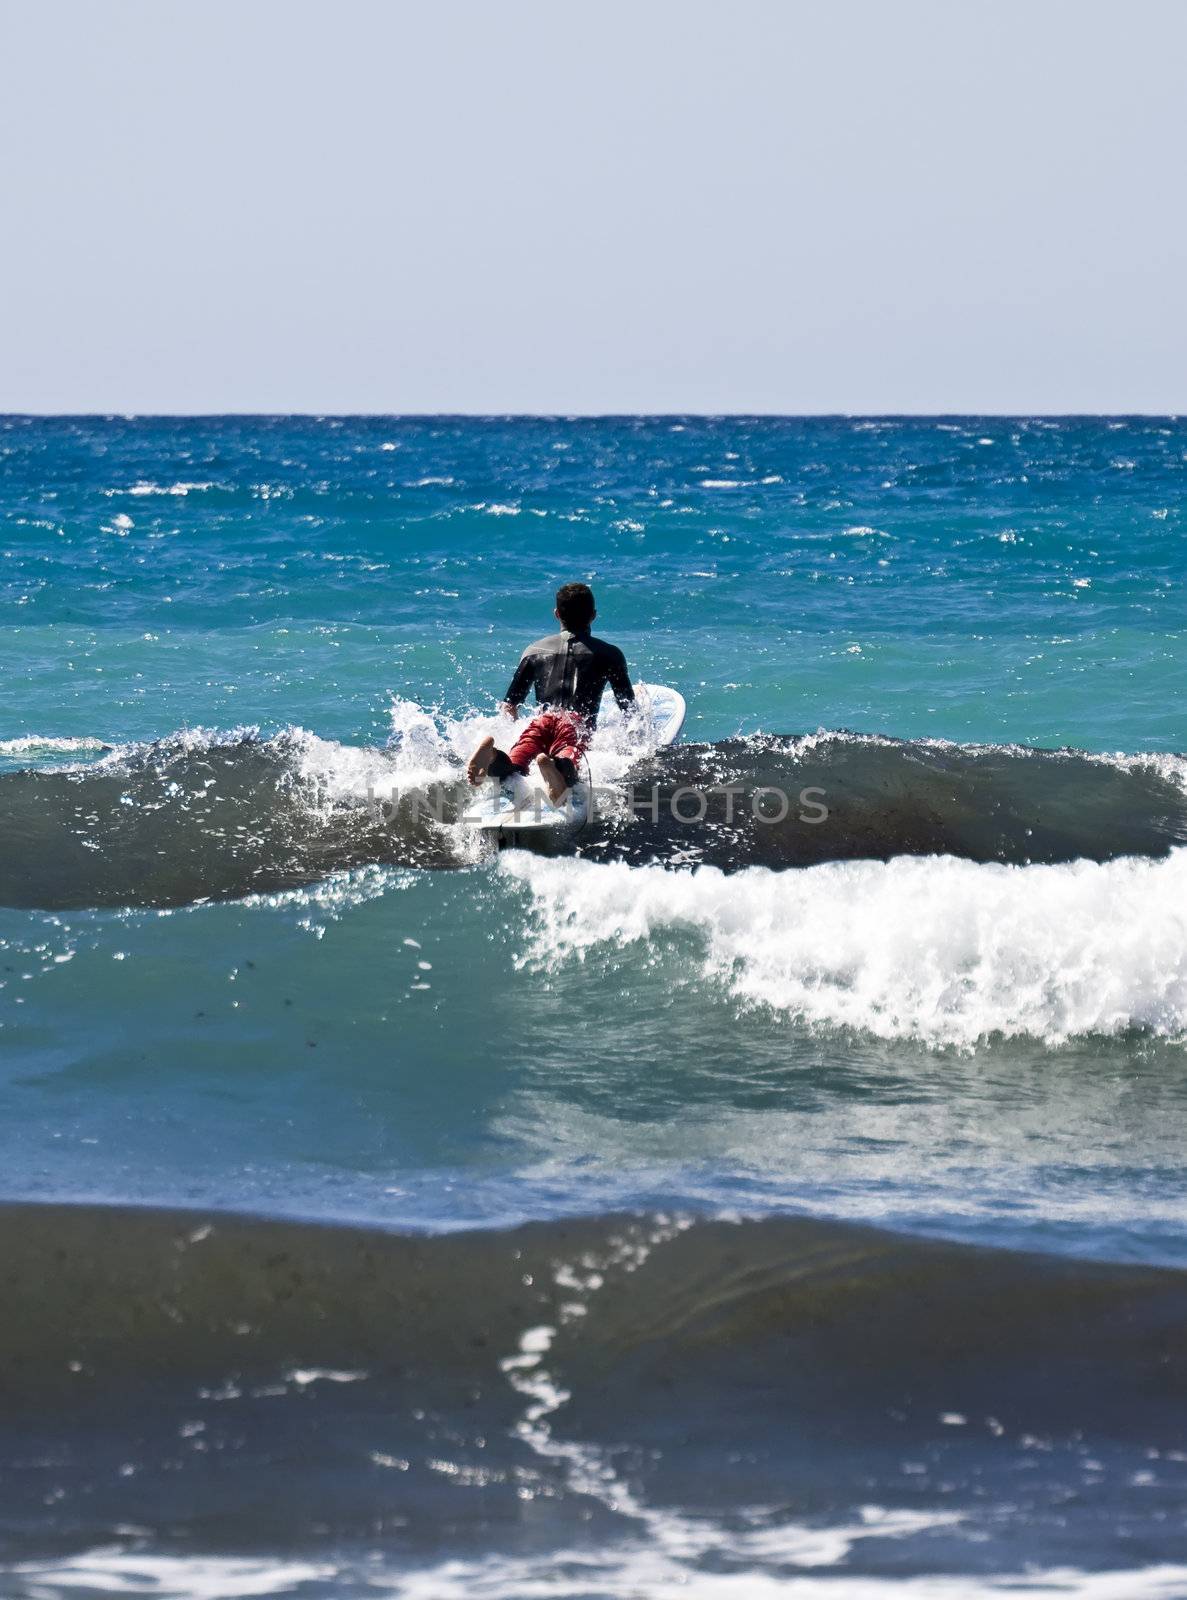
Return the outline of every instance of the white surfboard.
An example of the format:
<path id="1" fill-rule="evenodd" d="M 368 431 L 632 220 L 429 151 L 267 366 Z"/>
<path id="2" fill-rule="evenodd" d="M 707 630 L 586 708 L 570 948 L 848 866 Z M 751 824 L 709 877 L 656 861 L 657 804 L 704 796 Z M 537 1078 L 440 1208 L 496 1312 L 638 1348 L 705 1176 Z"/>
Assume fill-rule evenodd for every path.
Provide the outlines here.
<path id="1" fill-rule="evenodd" d="M 626 718 L 637 715 L 643 718 L 643 742 L 657 748 L 672 744 L 679 737 L 686 715 L 686 701 L 677 690 L 664 686 L 638 683 L 635 687 L 636 702 L 634 710 L 623 713 L 609 692 L 605 696 L 599 713 L 598 730 L 594 742 L 596 747 L 599 735 L 615 736 Z"/>
<path id="2" fill-rule="evenodd" d="M 477 831 L 519 833 L 578 829 L 589 817 L 590 795 L 588 784 L 582 780 L 568 790 L 563 801 L 554 807 L 535 771 L 526 777 L 516 774 L 501 782 L 487 784 L 478 799 L 462 815 L 460 820 Z M 623 713 L 608 694 L 604 711 L 600 711 L 594 749 L 602 736 L 615 739 L 627 715 L 643 715 L 642 744 L 656 748 L 670 744 L 678 737 L 686 715 L 685 699 L 678 691 L 659 685 L 639 684 L 635 686 L 637 711 Z"/>
<path id="3" fill-rule="evenodd" d="M 464 812 L 461 821 L 480 831 L 503 831 L 526 832 L 577 828 L 587 820 L 589 808 L 589 787 L 583 780 L 569 789 L 560 805 L 553 805 L 534 772 L 530 777 L 515 775 L 499 783 L 491 783 L 478 801 Z"/>

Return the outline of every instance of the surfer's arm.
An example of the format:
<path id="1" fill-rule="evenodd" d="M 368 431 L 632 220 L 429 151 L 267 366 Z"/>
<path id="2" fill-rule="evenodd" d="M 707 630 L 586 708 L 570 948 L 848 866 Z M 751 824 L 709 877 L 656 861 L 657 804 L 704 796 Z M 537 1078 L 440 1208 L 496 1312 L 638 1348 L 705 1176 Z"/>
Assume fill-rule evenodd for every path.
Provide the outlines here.
<path id="1" fill-rule="evenodd" d="M 518 714 L 519 707 L 526 697 L 535 675 L 535 662 L 532 656 L 525 652 L 516 669 L 508 689 L 501 704 L 504 711 L 514 719 Z"/>
<path id="2" fill-rule="evenodd" d="M 635 695 L 624 657 L 621 651 L 615 650 L 608 672 L 608 681 L 618 706 L 624 711 L 634 707 Z"/>

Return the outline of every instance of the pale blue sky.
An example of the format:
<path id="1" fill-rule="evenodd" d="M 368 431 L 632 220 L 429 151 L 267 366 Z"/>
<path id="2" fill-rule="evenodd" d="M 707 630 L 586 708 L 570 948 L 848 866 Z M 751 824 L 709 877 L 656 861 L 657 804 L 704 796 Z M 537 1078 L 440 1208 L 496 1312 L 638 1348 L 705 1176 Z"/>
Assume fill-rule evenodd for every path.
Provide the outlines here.
<path id="1" fill-rule="evenodd" d="M 0 0 L 0 409 L 126 411 L 1187 411 L 1187 2 L 1152 0 L 598 0 Z"/>

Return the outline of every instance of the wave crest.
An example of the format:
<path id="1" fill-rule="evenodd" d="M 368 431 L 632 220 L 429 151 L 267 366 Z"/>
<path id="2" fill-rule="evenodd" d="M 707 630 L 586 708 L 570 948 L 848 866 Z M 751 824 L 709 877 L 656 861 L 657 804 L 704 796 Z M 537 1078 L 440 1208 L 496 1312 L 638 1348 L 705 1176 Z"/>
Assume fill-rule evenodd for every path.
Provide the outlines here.
<path id="1" fill-rule="evenodd" d="M 442 869 L 472 864 L 490 847 L 455 823 L 470 796 L 462 778 L 464 758 L 483 731 L 508 739 L 507 723 L 479 716 L 448 720 L 398 701 L 386 749 L 347 745 L 292 727 L 267 738 L 254 729 L 179 732 L 155 743 L 108 748 L 93 740 L 10 742 L 2 753 L 27 764 L 0 775 L 0 903 L 19 907 L 166 906 L 301 887 L 336 872 L 372 864 Z M 968 862 L 1020 864 L 1164 857 L 1187 840 L 1187 767 L 1178 757 L 1103 756 L 1008 747 L 974 747 L 843 734 L 738 739 L 660 749 L 625 744 L 623 732 L 601 728 L 589 758 L 592 780 L 609 800 L 580 833 L 546 843 L 594 860 L 714 866 L 728 872 L 907 856 L 952 856 Z M 97 760 L 60 761 L 97 751 Z"/>
<path id="2" fill-rule="evenodd" d="M 534 955 L 547 966 L 603 949 L 621 950 L 690 931 L 699 941 L 701 972 L 743 1003 L 761 1004 L 811 1027 L 850 1027 L 879 1037 L 967 1047 L 988 1036 L 1030 1036 L 1056 1046 L 1077 1035 L 1116 1035 L 1138 1027 L 1171 1040 L 1187 1037 L 1187 850 L 1158 861 L 1133 859 L 1025 867 L 979 864 L 947 857 L 839 863 L 789 873 L 754 867 L 729 876 L 713 866 L 675 872 L 656 866 L 542 860 L 518 851 L 502 857 L 502 869 L 526 885 L 532 897 L 535 925 Z"/>

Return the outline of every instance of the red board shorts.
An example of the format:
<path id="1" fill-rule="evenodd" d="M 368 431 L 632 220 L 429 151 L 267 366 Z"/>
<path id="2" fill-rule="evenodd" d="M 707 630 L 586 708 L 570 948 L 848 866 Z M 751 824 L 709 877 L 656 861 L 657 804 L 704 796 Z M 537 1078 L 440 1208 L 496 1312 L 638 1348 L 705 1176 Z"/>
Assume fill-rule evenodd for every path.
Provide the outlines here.
<path id="1" fill-rule="evenodd" d="M 585 720 L 572 711 L 543 711 L 531 718 L 512 747 L 506 759 L 510 768 L 526 774 L 535 758 L 542 754 L 555 760 L 570 787 L 576 781 L 578 765 L 588 749 L 593 730 Z"/>

